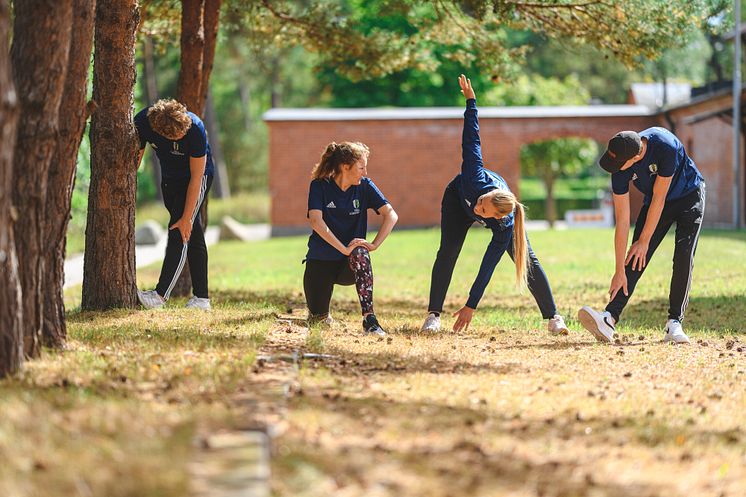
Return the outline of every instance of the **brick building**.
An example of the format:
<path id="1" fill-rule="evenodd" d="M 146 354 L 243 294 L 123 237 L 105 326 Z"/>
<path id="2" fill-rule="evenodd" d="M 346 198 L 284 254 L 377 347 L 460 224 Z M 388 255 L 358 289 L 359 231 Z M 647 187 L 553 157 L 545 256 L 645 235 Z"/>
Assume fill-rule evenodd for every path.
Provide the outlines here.
<path id="1" fill-rule="evenodd" d="M 445 186 L 459 170 L 463 108 L 399 108 L 395 109 L 273 109 L 264 114 L 270 136 L 269 175 L 273 234 L 287 234 L 307 231 L 306 210 L 310 171 L 329 141 L 362 141 L 372 149 L 367 172 L 389 199 L 399 215 L 399 227 L 435 226 L 439 223 L 440 200 Z M 513 190 L 517 192 L 520 178 L 520 150 L 523 145 L 537 141 L 563 137 L 588 137 L 604 145 L 616 131 L 626 129 L 640 130 L 652 126 L 663 126 L 671 129 L 680 137 L 708 182 L 707 226 L 732 226 L 732 193 L 733 177 L 731 161 L 732 131 L 727 115 L 730 109 L 730 95 L 727 91 L 699 98 L 679 107 L 656 111 L 640 105 L 532 107 L 480 107 L 480 123 L 485 164 L 505 177 Z M 371 225 L 377 225 L 376 215 L 371 214 Z M 639 209 L 639 195 L 633 203 Z"/>

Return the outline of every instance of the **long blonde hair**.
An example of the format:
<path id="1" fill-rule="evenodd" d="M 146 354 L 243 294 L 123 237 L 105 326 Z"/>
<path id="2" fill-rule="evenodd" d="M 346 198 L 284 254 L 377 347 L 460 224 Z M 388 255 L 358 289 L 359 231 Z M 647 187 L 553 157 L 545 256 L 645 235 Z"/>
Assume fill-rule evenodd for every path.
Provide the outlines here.
<path id="1" fill-rule="evenodd" d="M 311 173 L 313 179 L 332 179 L 342 173 L 342 165 L 353 165 L 370 154 L 369 148 L 365 144 L 358 142 L 343 142 L 339 143 L 331 142 L 326 148 L 322 155 L 319 163 L 315 165 Z"/>
<path id="2" fill-rule="evenodd" d="M 497 216 L 502 217 L 506 216 L 514 211 L 513 248 L 514 260 L 516 268 L 516 285 L 522 289 L 527 287 L 528 269 L 528 249 L 525 228 L 525 212 L 523 204 L 520 203 L 512 192 L 498 189 L 490 193 L 490 201 L 497 210 Z"/>

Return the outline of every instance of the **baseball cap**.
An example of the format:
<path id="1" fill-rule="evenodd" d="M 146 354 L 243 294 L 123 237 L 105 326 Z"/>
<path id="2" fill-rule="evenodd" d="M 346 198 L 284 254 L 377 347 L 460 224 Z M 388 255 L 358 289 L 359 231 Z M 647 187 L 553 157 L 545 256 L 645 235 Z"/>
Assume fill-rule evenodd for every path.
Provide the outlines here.
<path id="1" fill-rule="evenodd" d="M 608 143 L 606 151 L 599 160 L 599 165 L 605 170 L 610 173 L 615 173 L 629 160 L 639 153 L 642 145 L 640 136 L 637 132 L 631 131 L 622 131 L 613 136 Z"/>

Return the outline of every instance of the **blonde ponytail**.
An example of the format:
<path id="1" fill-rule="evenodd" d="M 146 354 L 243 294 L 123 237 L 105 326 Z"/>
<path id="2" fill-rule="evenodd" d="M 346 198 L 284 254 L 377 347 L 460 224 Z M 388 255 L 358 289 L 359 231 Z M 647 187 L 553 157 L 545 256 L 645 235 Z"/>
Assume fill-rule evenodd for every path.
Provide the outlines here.
<path id="1" fill-rule="evenodd" d="M 521 203 L 516 201 L 514 217 L 513 246 L 514 260 L 516 268 L 516 285 L 522 289 L 526 288 L 528 283 L 528 253 L 527 240 L 525 230 L 525 212 L 524 207 Z"/>
<path id="2" fill-rule="evenodd" d="M 508 190 L 503 190 L 497 189 L 490 192 L 490 199 L 493 205 L 496 209 L 498 218 L 506 216 L 513 212 L 514 214 L 513 248 L 514 260 L 516 268 L 516 286 L 522 289 L 527 287 L 528 275 L 528 249 L 525 228 L 525 212 L 524 207 L 517 199 L 513 193 Z"/>

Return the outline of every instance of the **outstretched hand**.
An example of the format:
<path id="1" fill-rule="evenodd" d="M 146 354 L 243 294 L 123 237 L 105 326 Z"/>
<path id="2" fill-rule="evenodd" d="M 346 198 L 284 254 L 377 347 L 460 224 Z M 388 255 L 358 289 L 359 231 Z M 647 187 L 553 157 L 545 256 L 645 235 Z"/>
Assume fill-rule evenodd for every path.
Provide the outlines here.
<path id="1" fill-rule="evenodd" d="M 476 99 L 475 94 L 470 80 L 463 73 L 459 77 L 459 83 L 462 93 L 466 99 Z"/>
<path id="2" fill-rule="evenodd" d="M 453 316 L 457 318 L 453 326 L 453 331 L 458 332 L 462 330 L 468 330 L 469 325 L 473 317 L 474 309 L 464 306 L 453 314 Z"/>

